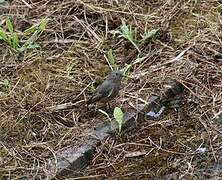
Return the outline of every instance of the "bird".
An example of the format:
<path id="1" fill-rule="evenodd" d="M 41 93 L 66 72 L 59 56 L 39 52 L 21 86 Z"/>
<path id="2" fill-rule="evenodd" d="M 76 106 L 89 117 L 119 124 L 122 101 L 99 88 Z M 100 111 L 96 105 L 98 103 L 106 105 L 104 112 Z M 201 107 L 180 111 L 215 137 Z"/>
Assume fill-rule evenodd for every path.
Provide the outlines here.
<path id="1" fill-rule="evenodd" d="M 110 101 L 115 98 L 118 94 L 120 89 L 122 77 L 123 77 L 123 71 L 119 70 L 114 70 L 109 74 L 105 80 L 96 90 L 86 103 L 87 105 L 87 109 L 90 104 L 98 103 L 96 102 L 108 103 L 110 109 L 109 101 Z"/>

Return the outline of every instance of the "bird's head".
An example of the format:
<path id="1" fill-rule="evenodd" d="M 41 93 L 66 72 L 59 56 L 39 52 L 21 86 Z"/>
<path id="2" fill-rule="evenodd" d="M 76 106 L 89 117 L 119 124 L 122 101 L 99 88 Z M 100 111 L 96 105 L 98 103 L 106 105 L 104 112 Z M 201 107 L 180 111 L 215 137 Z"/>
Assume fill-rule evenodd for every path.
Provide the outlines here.
<path id="1" fill-rule="evenodd" d="M 115 70 L 111 72 L 109 76 L 108 74 L 107 80 L 112 80 L 110 81 L 116 82 L 121 81 L 121 80 L 123 76 L 123 71 L 119 70 Z"/>

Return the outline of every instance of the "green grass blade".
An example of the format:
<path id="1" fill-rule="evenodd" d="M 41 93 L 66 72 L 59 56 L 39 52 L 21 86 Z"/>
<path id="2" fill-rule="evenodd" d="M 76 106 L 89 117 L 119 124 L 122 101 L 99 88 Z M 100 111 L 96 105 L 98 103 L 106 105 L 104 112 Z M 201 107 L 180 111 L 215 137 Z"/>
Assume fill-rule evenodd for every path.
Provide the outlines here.
<path id="1" fill-rule="evenodd" d="M 0 36 L 2 40 L 6 42 L 9 46 L 12 46 L 11 38 L 9 36 L 1 27 L 0 30 Z"/>
<path id="2" fill-rule="evenodd" d="M 42 20 L 38 23 L 32 26 L 23 32 L 23 36 L 27 36 L 28 34 L 33 33 L 36 31 L 40 32 L 44 31 L 47 25 L 49 20 L 48 19 L 44 19 Z"/>
<path id="3" fill-rule="evenodd" d="M 0 27 L 0 35 L 1 39 L 3 39 L 5 41 L 9 40 L 8 39 L 8 37 L 5 31 Z"/>
<path id="4" fill-rule="evenodd" d="M 9 17 L 7 17 L 6 20 L 6 26 L 10 33 L 13 34 L 14 32 L 13 24 L 12 23 Z"/>
<path id="5" fill-rule="evenodd" d="M 5 37 L 3 38 L 5 42 L 6 42 L 13 48 L 17 50 L 19 47 L 19 39 L 16 33 L 15 31 L 14 33 L 14 28 L 11 20 L 8 16 L 6 19 L 6 26 L 10 33 L 8 34 L 2 35 Z M 3 31 L 3 33 L 1 33 L 1 35 L 5 33 Z"/>
<path id="6" fill-rule="evenodd" d="M 12 45 L 14 49 L 18 49 L 19 47 L 19 39 L 16 33 L 12 33 L 11 40 L 12 38 Z"/>
<path id="7" fill-rule="evenodd" d="M 45 19 L 41 20 L 38 24 L 31 27 L 25 31 L 23 32 L 23 36 L 26 36 L 30 34 L 31 33 L 32 33 L 31 38 L 30 36 L 19 50 L 21 52 L 25 51 L 27 49 L 39 47 L 39 44 L 38 46 L 34 45 L 33 45 L 37 40 L 41 34 L 45 29 L 47 25 L 49 20 L 48 19 Z"/>
<path id="8" fill-rule="evenodd" d="M 38 24 L 40 24 L 39 28 L 41 32 L 45 30 L 48 23 L 49 19 L 44 19 Z"/>
<path id="9" fill-rule="evenodd" d="M 26 50 L 28 46 L 29 47 L 30 46 L 37 40 L 38 36 L 38 32 L 36 30 L 29 39 L 25 42 L 21 48 L 19 48 L 19 51 L 22 52 Z"/>

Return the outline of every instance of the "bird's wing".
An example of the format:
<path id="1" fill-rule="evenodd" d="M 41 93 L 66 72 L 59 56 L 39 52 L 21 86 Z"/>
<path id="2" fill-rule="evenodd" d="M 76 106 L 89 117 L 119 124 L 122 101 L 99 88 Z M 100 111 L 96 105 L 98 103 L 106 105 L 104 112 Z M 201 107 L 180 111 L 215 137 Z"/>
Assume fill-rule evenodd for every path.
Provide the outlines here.
<path id="1" fill-rule="evenodd" d="M 101 95 L 103 97 L 109 97 L 112 93 L 114 89 L 113 83 L 111 83 L 106 81 L 102 84 L 101 85 L 97 90 L 96 93 Z"/>
<path id="2" fill-rule="evenodd" d="M 102 86 L 99 86 L 95 93 L 88 101 L 87 104 L 90 104 L 96 102 L 105 97 L 110 97 L 108 96 L 112 95 L 112 93 L 114 89 L 111 83 L 110 85 L 110 82 L 105 81 L 103 81 L 105 82 L 100 85 Z"/>

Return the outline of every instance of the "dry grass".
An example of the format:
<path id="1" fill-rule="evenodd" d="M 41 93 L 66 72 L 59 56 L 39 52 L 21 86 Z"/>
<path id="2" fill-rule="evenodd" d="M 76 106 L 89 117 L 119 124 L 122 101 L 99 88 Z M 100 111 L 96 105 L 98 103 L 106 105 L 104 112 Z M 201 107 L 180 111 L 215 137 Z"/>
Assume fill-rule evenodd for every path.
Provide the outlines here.
<path id="1" fill-rule="evenodd" d="M 0 6 L 0 19 L 11 15 L 17 31 L 22 31 L 31 25 L 46 17 L 50 19 L 49 25 L 38 41 L 42 48 L 17 56 L 6 44 L 1 44 L 0 64 L 1 68 L 1 80 L 6 79 L 10 81 L 11 86 L 0 98 L 0 140 L 0 177 L 4 179 L 14 179 L 25 177 L 34 179 L 44 177 L 47 172 L 46 159 L 60 149 L 71 144 L 80 144 L 85 133 L 104 119 L 100 114 L 87 114 L 85 107 L 85 101 L 95 87 L 110 70 L 105 58 L 107 51 L 111 48 L 118 65 L 123 66 L 127 56 L 131 56 L 131 61 L 135 60 L 137 56 L 132 45 L 126 41 L 113 36 L 110 32 L 121 27 L 121 18 L 125 19 L 126 23 L 137 29 L 137 36 L 150 29 L 161 28 L 157 39 L 140 47 L 142 52 L 141 56 L 146 56 L 145 61 L 134 66 L 129 75 L 132 79 L 125 81 L 120 97 L 116 102 L 117 106 L 122 106 L 125 111 L 132 109 L 132 104 L 135 108 L 139 98 L 145 99 L 153 93 L 160 94 L 166 85 L 176 79 L 187 87 L 182 109 L 186 116 L 185 120 L 178 121 L 178 115 L 174 112 L 173 108 L 163 115 L 159 122 L 148 121 L 141 124 L 132 133 L 116 139 L 109 139 L 99 147 L 91 165 L 84 172 L 84 176 L 93 178 L 128 179 L 132 178 L 141 179 L 148 178 L 153 179 L 168 178 L 172 176 L 182 179 L 191 179 L 216 177 L 221 177 L 221 119 L 215 119 L 222 111 L 222 86 L 221 13 L 222 5 L 216 0 L 209 1 L 173 0 L 143 1 L 103 0 L 93 1 L 79 0 L 75 1 L 65 0 L 56 1 L 40 0 L 14 0 L 4 6 Z M 51 112 L 48 107 L 69 102 L 74 103 L 73 108 L 57 112 Z M 127 152 L 146 151 L 146 156 L 130 159 L 124 157 Z M 195 151 L 199 147 L 206 147 L 207 151 L 203 155 Z M 173 58 L 186 49 L 186 51 L 180 59 L 176 60 Z"/>

